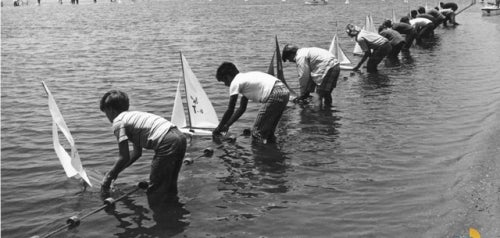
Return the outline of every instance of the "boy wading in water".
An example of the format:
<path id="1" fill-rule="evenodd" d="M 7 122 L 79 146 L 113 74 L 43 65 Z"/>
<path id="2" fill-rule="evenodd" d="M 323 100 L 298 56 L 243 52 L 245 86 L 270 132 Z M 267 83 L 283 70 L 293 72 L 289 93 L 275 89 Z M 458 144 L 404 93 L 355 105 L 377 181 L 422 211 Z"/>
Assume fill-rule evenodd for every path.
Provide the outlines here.
<path id="1" fill-rule="evenodd" d="M 219 82 L 223 82 L 225 86 L 229 86 L 229 92 L 230 98 L 228 108 L 224 114 L 218 126 L 213 132 L 214 137 L 220 136 L 222 132 L 227 132 L 229 128 L 234 122 L 238 120 L 245 111 L 249 100 L 262 103 L 262 105 L 259 111 L 252 130 L 252 137 L 254 142 L 260 142 L 265 144 L 271 142 L 277 142 L 274 133 L 278 123 L 289 100 L 290 92 L 280 80 L 266 73 L 256 71 L 244 73 L 240 73 L 234 64 L 229 62 L 225 62 L 218 67 L 216 77 Z M 235 107 L 239 94 L 241 94 L 240 107 L 235 111 Z"/>
<path id="2" fill-rule="evenodd" d="M 142 148 L 155 150 L 155 154 L 152 160 L 150 175 L 150 183 L 147 193 L 152 203 L 165 201 L 170 198 L 176 198 L 177 192 L 177 182 L 178 176 L 186 150 L 187 145 L 185 136 L 170 122 L 162 117 L 150 113 L 137 111 L 129 111 L 129 99 L 126 93 L 116 90 L 111 90 L 102 97 L 100 104 L 100 110 L 104 112 L 112 124 L 113 132 L 117 139 L 119 150 L 119 157 L 113 166 L 105 176 L 100 190 L 105 197 L 109 196 L 110 185 L 118 176 L 123 170 L 133 164 L 142 154 Z M 129 153 L 129 141 L 133 146 L 133 151 Z"/>

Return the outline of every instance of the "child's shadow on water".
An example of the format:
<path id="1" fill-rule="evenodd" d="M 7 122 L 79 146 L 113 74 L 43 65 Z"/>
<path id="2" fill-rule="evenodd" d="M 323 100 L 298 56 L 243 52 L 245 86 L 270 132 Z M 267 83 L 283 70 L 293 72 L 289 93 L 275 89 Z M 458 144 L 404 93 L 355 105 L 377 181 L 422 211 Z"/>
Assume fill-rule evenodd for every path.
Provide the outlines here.
<path id="1" fill-rule="evenodd" d="M 148 209 L 140 205 L 134 204 L 134 200 L 127 197 L 120 201 L 133 212 L 131 213 L 119 213 L 113 210 L 107 213 L 114 215 L 120 223 L 117 227 L 125 229 L 122 233 L 116 233 L 117 236 L 125 238 L 132 237 L 171 237 L 176 235 L 182 233 L 189 224 L 186 218 L 186 216 L 191 213 L 184 208 L 184 204 L 179 202 L 177 198 L 171 201 L 159 204 L 153 204 L 148 201 L 150 209 Z M 149 226 L 151 223 L 151 215 L 147 214 L 152 211 L 152 218 L 155 223 L 153 226 Z M 143 226 L 147 223 L 148 227 Z"/>

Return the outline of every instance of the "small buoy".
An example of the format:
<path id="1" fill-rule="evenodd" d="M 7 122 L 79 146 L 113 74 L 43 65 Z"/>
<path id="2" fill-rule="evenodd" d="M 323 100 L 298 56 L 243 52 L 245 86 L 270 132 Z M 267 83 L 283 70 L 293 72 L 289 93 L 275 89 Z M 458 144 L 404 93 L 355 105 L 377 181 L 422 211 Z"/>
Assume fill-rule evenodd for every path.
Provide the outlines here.
<path id="1" fill-rule="evenodd" d="M 228 139 L 229 142 L 232 143 L 236 142 L 236 137 L 234 136 L 229 136 Z"/>
<path id="2" fill-rule="evenodd" d="M 193 163 L 194 162 L 192 158 L 185 158 L 183 161 L 184 164 L 189 165 Z"/>
<path id="3" fill-rule="evenodd" d="M 356 73 L 352 72 L 351 71 L 350 76 L 354 76 L 355 74 Z"/>
<path id="4" fill-rule="evenodd" d="M 66 222 L 69 226 L 70 228 L 78 226 L 80 224 L 80 220 L 77 216 L 73 216 L 69 218 L 68 219 Z"/>
<path id="5" fill-rule="evenodd" d="M 209 157 L 211 157 L 213 155 L 214 151 L 212 148 L 208 147 L 209 148 L 204 149 L 204 156 Z"/>
<path id="6" fill-rule="evenodd" d="M 349 78 L 344 76 L 343 79 L 345 80 L 349 80 L 347 79 Z"/>
<path id="7" fill-rule="evenodd" d="M 147 189 L 149 187 L 149 183 L 146 181 L 141 181 L 140 183 L 139 181 L 138 187 L 141 189 Z"/>
<path id="8" fill-rule="evenodd" d="M 109 206 L 110 205 L 114 204 L 115 202 L 115 200 L 113 198 L 109 197 L 107 198 L 103 201 L 105 205 Z"/>
<path id="9" fill-rule="evenodd" d="M 251 130 L 247 128 L 243 130 L 243 135 L 246 136 L 250 136 L 251 134 Z"/>

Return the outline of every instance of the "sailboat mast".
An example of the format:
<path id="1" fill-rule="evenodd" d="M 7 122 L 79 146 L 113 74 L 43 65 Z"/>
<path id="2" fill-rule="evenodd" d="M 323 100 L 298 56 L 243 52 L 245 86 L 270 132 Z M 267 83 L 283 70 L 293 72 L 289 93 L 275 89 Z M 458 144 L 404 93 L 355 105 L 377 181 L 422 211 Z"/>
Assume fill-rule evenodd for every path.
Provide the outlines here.
<path id="1" fill-rule="evenodd" d="M 181 63 L 182 71 L 182 78 L 184 85 L 184 92 L 186 96 L 185 95 L 186 100 L 186 104 L 188 107 L 190 106 L 188 101 L 187 94 L 187 88 L 186 84 L 184 64 L 183 59 L 182 52 L 180 52 Z M 188 121 L 187 126 L 189 129 L 190 130 L 192 129 L 191 116 L 189 108 L 188 109 L 188 113 L 187 111 L 188 117 Z"/>

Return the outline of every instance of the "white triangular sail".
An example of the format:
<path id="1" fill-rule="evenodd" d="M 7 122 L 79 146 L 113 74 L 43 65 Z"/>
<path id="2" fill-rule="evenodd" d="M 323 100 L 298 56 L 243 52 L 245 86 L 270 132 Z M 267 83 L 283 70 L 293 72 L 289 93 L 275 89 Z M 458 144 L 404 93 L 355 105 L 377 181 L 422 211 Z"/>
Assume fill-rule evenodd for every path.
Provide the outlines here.
<path id="1" fill-rule="evenodd" d="M 365 21 L 366 30 L 370 32 L 377 33 L 378 33 L 377 29 L 375 27 L 375 23 L 374 25 L 373 19 L 370 13 L 366 18 Z"/>
<path id="2" fill-rule="evenodd" d="M 58 108 L 56 103 L 50 91 L 44 82 L 42 80 L 42 83 L 47 93 L 48 97 L 48 102 L 49 110 L 52 116 L 53 122 L 53 142 L 55 151 L 63 167 L 65 172 L 68 177 L 72 177 L 78 174 L 88 185 L 92 187 L 89 179 L 82 165 L 74 140 L 67 126 L 61 113 Z M 69 143 L 71 148 L 71 156 L 60 143 L 59 140 L 59 136 L 58 131 L 61 130 L 61 131 Z"/>
<path id="3" fill-rule="evenodd" d="M 171 118 L 171 122 L 175 125 L 180 128 L 183 128 L 187 126 L 187 125 L 184 108 L 182 103 L 181 86 L 181 81 L 180 79 L 177 86 L 176 95 L 174 101 L 173 110 Z"/>
<path id="4" fill-rule="evenodd" d="M 397 23 L 398 22 L 395 11 L 396 10 L 392 9 L 392 20 L 391 18 L 392 22 L 393 23 Z"/>
<path id="5" fill-rule="evenodd" d="M 330 52 L 336 57 L 340 64 L 350 64 L 352 63 L 345 54 L 341 48 L 340 45 L 337 35 L 336 33 L 333 38 L 330 46 L 329 51 Z"/>
<path id="6" fill-rule="evenodd" d="M 181 58 L 183 74 L 183 79 L 185 87 L 185 96 L 187 103 L 187 111 L 189 118 L 189 123 L 186 123 L 186 118 L 184 108 L 182 104 L 182 99 L 180 87 L 181 83 L 180 80 L 177 88 L 176 97 L 174 101 L 174 106 L 171 119 L 172 123 L 180 128 L 185 133 L 196 135 L 211 135 L 211 131 L 202 129 L 212 129 L 217 127 L 219 123 L 215 110 L 209 99 L 198 80 L 192 71 L 185 57 L 181 54 Z"/>

